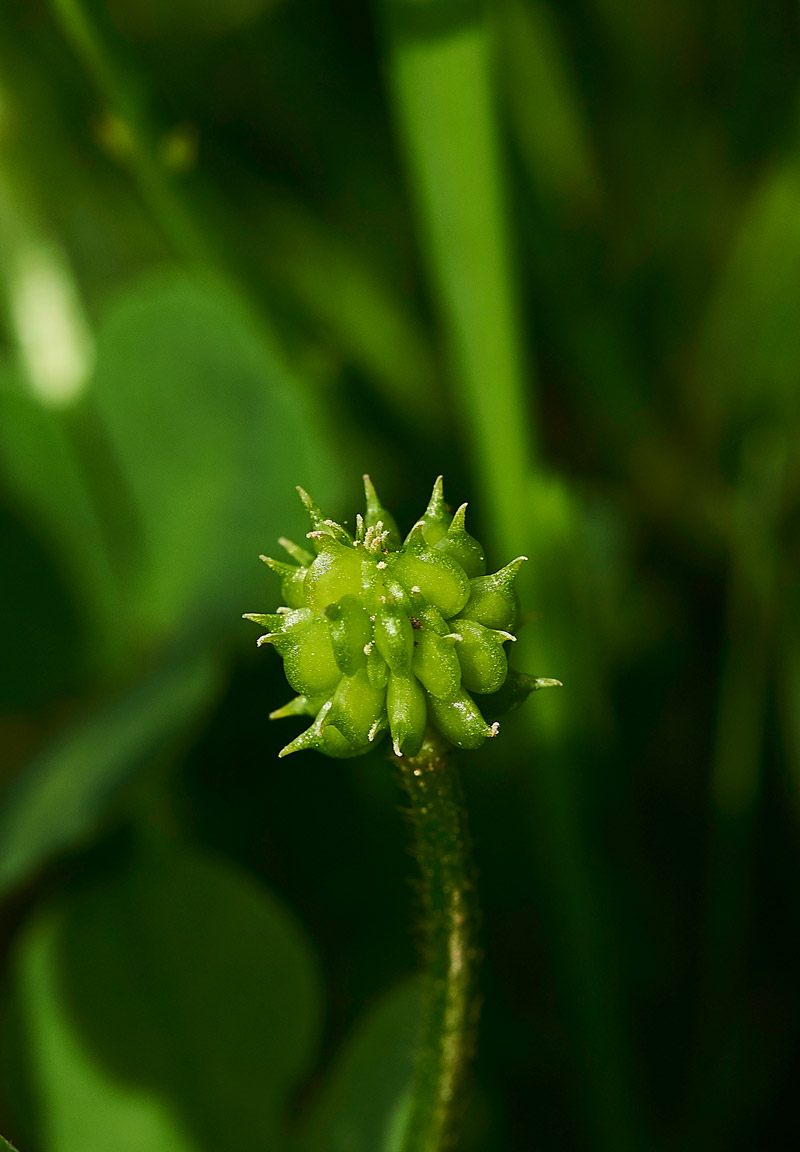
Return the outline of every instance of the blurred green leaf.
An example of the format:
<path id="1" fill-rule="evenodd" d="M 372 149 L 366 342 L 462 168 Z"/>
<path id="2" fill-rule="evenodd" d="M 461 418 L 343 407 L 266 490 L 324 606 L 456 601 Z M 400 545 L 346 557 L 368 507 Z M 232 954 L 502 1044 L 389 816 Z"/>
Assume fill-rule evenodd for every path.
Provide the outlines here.
<path id="1" fill-rule="evenodd" d="M 26 1040 L 37 1103 L 37 1124 L 46 1152 L 100 1152 L 112 1148 L 117 1152 L 138 1152 L 149 1148 L 164 1152 L 197 1152 L 198 1146 L 183 1132 L 174 1111 L 161 1092 L 126 1084 L 103 1068 L 76 1028 L 63 998 L 59 965 L 59 947 L 64 928 L 64 917 L 47 914 L 30 925 L 18 951 L 18 993 L 27 1020 Z"/>
<path id="2" fill-rule="evenodd" d="M 62 693 L 70 692 L 83 683 L 87 661 L 87 631 L 84 620 L 52 556 L 29 526 L 7 509 L 0 496 L 0 537 L 3 541 L 3 563 L 0 567 L 0 635 L 3 639 L 3 660 L 0 664 L 0 713 L 20 711 L 50 704 Z M 43 661 L 42 654 L 52 648 L 54 618 L 59 620 L 59 649 L 69 653 L 69 659 Z M 46 616 L 41 609 L 43 603 L 48 605 Z"/>
<path id="3" fill-rule="evenodd" d="M 539 474 L 527 486 L 527 498 L 534 513 L 526 546 L 532 561 L 520 572 L 520 596 L 539 618 L 523 631 L 514 653 L 515 663 L 539 676 L 553 676 L 563 681 L 563 690 L 537 693 L 508 723 L 523 735 L 518 751 L 520 768 L 536 749 L 536 771 L 521 771 L 522 786 L 527 796 L 532 842 L 540 855 L 539 868 L 548 875 L 549 898 L 546 910 L 563 1000 L 571 1006 L 565 1016 L 572 1033 L 576 1068 L 582 1077 L 597 1146 L 635 1151 L 648 1143 L 642 1131 L 641 1104 L 624 995 L 618 979 L 615 953 L 604 932 L 601 909 L 607 899 L 608 881 L 584 829 L 582 808 L 591 795 L 589 782 L 578 782 L 579 767 L 602 755 L 610 733 L 608 658 L 596 621 L 595 599 L 603 595 L 585 528 L 586 508 L 576 487 L 558 477 Z"/>
<path id="4" fill-rule="evenodd" d="M 775 167 L 756 188 L 743 216 L 702 332 L 699 367 L 701 386 L 692 400 L 715 426 L 735 421 L 776 418 L 796 425 L 800 414 L 797 383 L 800 373 L 800 345 L 797 319 L 800 308 L 800 278 L 797 273 L 800 256 L 800 160 L 794 157 Z"/>
<path id="5" fill-rule="evenodd" d="M 800 635 L 800 597 L 796 580 L 790 572 L 792 583 L 788 594 L 784 598 L 784 609 L 779 636 L 780 656 L 778 667 L 778 700 L 780 712 L 781 734 L 790 773 L 790 781 L 794 798 L 796 816 L 800 816 L 800 709 L 796 706 L 800 696 L 800 645 L 797 640 Z"/>
<path id="6" fill-rule="evenodd" d="M 531 478 L 527 488 L 527 504 L 534 511 L 524 549 L 531 559 L 520 571 L 519 585 L 522 602 L 534 618 L 522 632 L 513 653 L 515 665 L 538 676 L 558 678 L 565 683 L 566 692 L 542 693 L 527 705 L 524 713 L 537 733 L 537 738 L 556 748 L 574 726 L 591 729 L 596 740 L 608 724 L 607 688 L 609 649 L 602 643 L 596 621 L 601 612 L 619 609 L 613 599 L 622 595 L 617 586 L 604 587 L 593 540 L 587 530 L 588 511 L 577 487 L 557 475 L 541 473 Z M 615 641 L 622 642 L 622 625 L 618 620 Z M 605 594 L 613 597 L 611 607 L 602 603 Z M 592 571 L 592 579 L 587 582 L 586 571 Z M 608 557 L 606 562 L 613 564 L 616 558 Z M 612 579 L 620 578 L 612 569 Z M 625 618 L 624 627 L 632 626 Z"/>
<path id="7" fill-rule="evenodd" d="M 526 0 L 506 0 L 498 6 L 501 57 L 500 81 L 509 102 L 511 123 L 532 184 L 559 214 L 568 217 L 597 207 L 600 193 L 599 178 L 590 146 L 578 93 L 558 26 L 548 5 Z"/>
<path id="8" fill-rule="evenodd" d="M 411 1080 L 421 1005 L 422 981 L 414 979 L 388 992 L 362 1016 L 339 1052 L 307 1117 L 299 1143 L 298 1152 L 397 1152 L 405 1113 L 405 1095 Z"/>
<path id="9" fill-rule="evenodd" d="M 70 582 L 74 595 L 99 634 L 108 631 L 119 602 L 106 541 L 94 506 L 81 460 L 68 433 L 65 413 L 44 406 L 24 388 L 20 374 L 9 363 L 0 364 L 0 468 L 6 483 L 18 502 L 55 552 Z"/>
<path id="10" fill-rule="evenodd" d="M 207 705 L 217 685 L 217 670 L 208 658 L 169 668 L 151 677 L 66 732 L 21 771 L 5 797 L 0 814 L 0 892 L 14 886 L 57 853 L 77 844 L 92 831 L 124 784 L 142 763 L 180 733 Z"/>
<path id="11" fill-rule="evenodd" d="M 8 1150 L 8 1152 L 17 1152 L 17 1149 L 9 1142 L 2 1137 L 0 1137 L 0 1149 Z"/>
<path id="12" fill-rule="evenodd" d="M 217 630 L 227 631 L 264 585 L 257 554 L 273 548 L 275 538 L 304 527 L 295 484 L 326 493 L 326 500 L 335 504 L 336 480 L 323 427 L 297 390 L 291 391 L 282 370 L 239 305 L 220 287 L 169 270 L 139 283 L 116 300 L 99 329 L 93 397 L 141 520 L 144 542 L 139 564 L 129 573 L 133 618 L 145 631 L 163 635 L 198 629 L 198 641 Z"/>
<path id="13" fill-rule="evenodd" d="M 444 411 L 433 353 L 420 323 L 397 287 L 384 281 L 362 253 L 309 212 L 275 198 L 264 204 L 264 253 L 276 275 L 325 333 L 368 375 L 393 407 L 411 419 L 419 419 L 423 412 L 432 427 L 442 425 Z"/>
<path id="14" fill-rule="evenodd" d="M 317 968 L 307 942 L 279 901 L 225 861 L 179 845 L 146 848 L 124 867 L 111 869 L 71 896 L 57 913 L 41 914 L 25 933 L 16 955 L 15 972 L 33 1084 L 39 1099 L 47 1152 L 100 1152 L 152 1148 L 164 1152 L 236 1152 L 257 1147 L 276 1152 L 286 1146 L 284 1126 L 288 1094 L 309 1065 L 318 1039 L 320 996 Z"/>
<path id="15" fill-rule="evenodd" d="M 93 342 L 71 263 L 58 237 L 43 217 L 37 203 L 37 191 L 26 170 L 25 149 L 15 148 L 5 133 L 0 145 L 0 249 L 4 253 L 0 265 L 0 293 L 20 363 L 24 368 L 29 389 L 45 403 L 58 407 L 71 404 L 83 390 L 93 362 Z M 0 101 L 13 102 L 11 92 L 5 88 L 0 65 Z"/>

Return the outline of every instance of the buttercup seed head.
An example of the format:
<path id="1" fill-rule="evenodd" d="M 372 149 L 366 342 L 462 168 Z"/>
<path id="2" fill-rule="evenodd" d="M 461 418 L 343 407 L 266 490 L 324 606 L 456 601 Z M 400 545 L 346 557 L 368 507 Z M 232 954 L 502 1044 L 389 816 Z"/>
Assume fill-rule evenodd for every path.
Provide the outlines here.
<path id="1" fill-rule="evenodd" d="M 356 517 L 355 537 L 326 516 L 303 489 L 297 488 L 312 523 L 307 535 L 314 552 L 282 538 L 279 542 L 294 563 L 262 558 L 279 577 L 285 604 L 270 614 L 249 613 L 244 616 L 269 630 L 257 642 L 273 646 L 283 660 L 287 679 L 298 695 L 270 717 L 312 716 L 312 725 L 282 749 L 280 756 L 309 748 L 337 758 L 364 754 L 388 734 L 396 756 L 417 754 L 429 726 L 459 748 L 476 748 L 498 732 L 498 723 L 488 724 L 472 694 L 503 698 L 504 710 L 519 705 L 532 690 L 560 683 L 508 670 L 505 648 L 520 615 L 514 583 L 525 556 L 488 576 L 483 548 L 465 529 L 466 504 L 451 515 L 446 510 L 441 476 L 435 483 L 429 505 L 403 542 L 392 515 L 383 507 L 368 475 L 364 477 L 366 513 Z"/>

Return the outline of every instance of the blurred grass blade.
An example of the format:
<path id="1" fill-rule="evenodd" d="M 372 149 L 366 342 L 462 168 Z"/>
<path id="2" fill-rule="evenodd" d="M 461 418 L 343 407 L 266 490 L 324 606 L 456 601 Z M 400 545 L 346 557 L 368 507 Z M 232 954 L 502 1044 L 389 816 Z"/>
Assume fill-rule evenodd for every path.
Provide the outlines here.
<path id="1" fill-rule="evenodd" d="M 14 960 L 15 990 L 29 1054 L 28 1071 L 40 1105 L 48 1152 L 86 1152 L 154 1148 L 160 1152 L 262 1148 L 277 1152 L 287 1147 L 285 1125 L 290 1093 L 313 1056 L 319 1033 L 320 991 L 316 964 L 307 942 L 278 900 L 221 859 L 170 843 L 151 846 L 126 863 L 117 862 L 66 898 L 57 916 L 46 910 L 23 934 Z"/>
<path id="2" fill-rule="evenodd" d="M 0 15 L 0 291 L 27 385 L 44 404 L 66 408 L 77 400 L 87 384 L 93 363 L 93 339 L 69 253 L 56 229 L 47 195 L 37 183 L 36 146 L 30 146 L 39 129 L 22 76 L 30 83 L 25 65 L 9 47 L 4 20 Z"/>
<path id="3" fill-rule="evenodd" d="M 800 816 L 800 708 L 796 705 L 800 699 L 800 596 L 796 583 L 785 599 L 785 608 L 780 636 L 781 644 L 781 660 L 779 668 L 779 700 L 783 741 L 789 763 Z M 793 578 L 790 571 L 789 578 Z"/>
<path id="4" fill-rule="evenodd" d="M 93 363 L 93 340 L 67 256 L 58 240 L 35 215 L 31 205 L 33 197 L 27 187 L 23 187 L 21 172 L 5 172 L 8 148 L 0 138 L 0 282 L 6 310 L 29 387 L 42 403 L 55 407 L 67 407 L 76 401 L 86 386 Z M 0 104 L 6 98 L 0 86 Z"/>
<path id="5" fill-rule="evenodd" d="M 64 413 L 47 408 L 25 390 L 15 369 L 0 361 L 0 471 L 7 487 L 50 547 L 57 555 L 61 568 L 67 575 L 73 596 L 91 625 L 96 643 L 105 651 L 116 649 L 118 636 L 114 629 L 114 620 L 120 609 L 121 599 L 107 539 L 98 517 L 86 471 L 85 460 L 78 451 Z M 125 634 L 124 621 L 118 631 Z"/>
<path id="6" fill-rule="evenodd" d="M 150 678 L 66 732 L 21 771 L 5 795 L 0 812 L 0 893 L 20 883 L 53 857 L 87 839 L 141 763 L 183 732 L 208 705 L 218 685 L 218 670 L 207 657 L 166 669 Z"/>
<path id="7" fill-rule="evenodd" d="M 770 671 L 769 651 L 774 639 L 773 630 L 779 605 L 776 597 L 779 568 L 779 557 L 775 534 L 783 497 L 789 447 L 783 431 L 754 430 L 747 436 L 742 450 L 743 462 L 734 513 L 734 536 L 731 564 L 726 651 L 721 682 L 717 744 L 712 781 L 714 805 L 721 815 L 735 821 L 747 816 L 756 804 L 767 681 Z"/>
<path id="8" fill-rule="evenodd" d="M 387 993 L 360 1018 L 338 1052 L 317 1096 L 304 1116 L 296 1152 L 394 1152 L 402 1129 L 405 1095 L 411 1081 L 419 1020 L 422 987 L 420 981 L 412 980 Z"/>
<path id="9" fill-rule="evenodd" d="M 781 564 L 775 533 L 783 499 L 789 450 L 784 430 L 753 429 L 745 439 L 733 522 L 725 642 L 722 662 L 711 785 L 711 804 L 695 1059 L 695 1099 L 690 1105 L 694 1124 L 707 1124 L 705 1147 L 726 1148 L 733 1136 L 736 1112 L 732 1107 L 708 1110 L 707 1101 L 738 1101 L 743 1089 L 742 1078 L 748 1077 L 745 1035 L 750 1025 L 746 991 L 755 861 L 755 840 L 764 769 L 767 706 L 780 609 L 778 593 Z"/>
<path id="10" fill-rule="evenodd" d="M 588 547 L 587 515 L 575 491 L 555 478 L 537 477 L 527 487 L 527 499 L 534 512 L 526 546 L 534 560 L 522 601 L 540 615 L 534 626 L 521 632 L 514 658 L 521 666 L 559 677 L 565 686 L 561 691 L 537 693 L 517 715 L 524 742 L 519 777 L 532 847 L 544 885 L 545 904 L 554 951 L 559 1006 L 571 1036 L 575 1073 L 582 1085 L 592 1148 L 634 1152 L 649 1146 L 643 1129 L 641 1079 L 631 1048 L 631 1028 L 621 987 L 619 954 L 625 943 L 610 899 L 611 879 L 604 873 L 597 814 L 603 803 L 604 783 L 587 780 L 590 765 L 611 761 L 608 672 L 613 660 L 596 634 L 602 589 L 586 579 L 586 571 L 598 569 Z"/>
<path id="11" fill-rule="evenodd" d="M 352 243 L 296 204 L 272 199 L 265 204 L 263 215 L 263 255 L 280 288 L 292 294 L 327 340 L 332 342 L 365 373 L 393 410 L 403 414 L 408 422 L 419 424 L 423 415 L 430 434 L 443 426 L 444 408 L 433 352 L 425 332 L 398 289 L 384 280 Z"/>
<path id="12" fill-rule="evenodd" d="M 599 206 L 600 184 L 577 91 L 555 17 L 549 6 L 540 0 L 502 0 L 496 11 L 499 36 L 499 78 L 501 87 L 507 94 L 511 124 L 532 185 L 553 214 L 567 220 L 596 211 Z"/>
<path id="13" fill-rule="evenodd" d="M 419 223 L 422 254 L 442 314 L 444 335 L 451 354 L 458 394 L 465 410 L 464 429 L 487 505 L 493 511 L 495 538 L 518 551 L 524 534 L 515 508 L 533 458 L 536 420 L 532 393 L 526 381 L 511 259 L 498 125 L 492 82 L 492 60 L 489 27 L 481 8 L 470 0 L 450 4 L 437 0 L 384 0 L 389 46 L 389 68 L 395 111 Z"/>
<path id="14" fill-rule="evenodd" d="M 726 617 L 711 778 L 707 870 L 704 898 L 692 1094 L 685 1123 L 698 1131 L 705 1148 L 727 1148 L 737 1129 L 737 1116 L 753 1079 L 748 1057 L 752 1024 L 748 995 L 758 823 L 768 738 L 767 713 L 781 611 L 781 526 L 796 468 L 793 449 L 800 413 L 797 383 L 800 364 L 798 333 L 800 237 L 800 166 L 796 142 L 792 152 L 758 183 L 744 211 L 700 335 L 696 387 L 688 402 L 708 448 L 734 460 L 736 489 L 730 518 Z"/>
<path id="15" fill-rule="evenodd" d="M 797 318 L 800 311 L 800 278 L 797 273 L 800 254 L 800 155 L 794 155 L 774 168 L 756 188 L 742 216 L 741 223 L 702 329 L 694 390 L 687 400 L 700 427 L 717 440 L 731 427 L 741 428 L 750 421 L 784 419 L 796 424 L 800 418 L 800 342 L 797 337 Z"/>
<path id="16" fill-rule="evenodd" d="M 3 1152 L 18 1152 L 18 1150 L 9 1142 L 0 1136 L 0 1150 L 3 1150 Z"/>

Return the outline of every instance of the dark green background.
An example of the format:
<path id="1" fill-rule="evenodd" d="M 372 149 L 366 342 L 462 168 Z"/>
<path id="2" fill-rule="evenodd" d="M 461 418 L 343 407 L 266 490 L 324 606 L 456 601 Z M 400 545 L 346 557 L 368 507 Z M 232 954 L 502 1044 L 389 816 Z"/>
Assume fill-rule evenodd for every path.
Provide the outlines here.
<path id="1" fill-rule="evenodd" d="M 800 794 L 800 10 L 787 0 L 497 0 L 486 8 L 467 0 L 7 0 L 0 13 L 0 691 L 3 1070 L 0 1129 L 26 1152 L 383 1152 L 396 1151 L 414 1037 L 417 912 L 399 787 L 382 752 L 349 762 L 275 754 L 300 725 L 266 720 L 289 696 L 278 661 L 239 614 L 275 608 L 279 582 L 256 558 L 306 530 L 293 486 L 303 484 L 330 515 L 354 521 L 366 470 L 404 527 L 411 527 L 440 471 L 453 507 L 465 500 L 495 569 L 522 552 L 530 558 L 520 582 L 528 622 L 513 655 L 518 668 L 563 680 L 564 690 L 534 695 L 484 750 L 462 756 L 484 907 L 483 1018 L 463 1152 L 773 1150 L 797 1147 Z"/>

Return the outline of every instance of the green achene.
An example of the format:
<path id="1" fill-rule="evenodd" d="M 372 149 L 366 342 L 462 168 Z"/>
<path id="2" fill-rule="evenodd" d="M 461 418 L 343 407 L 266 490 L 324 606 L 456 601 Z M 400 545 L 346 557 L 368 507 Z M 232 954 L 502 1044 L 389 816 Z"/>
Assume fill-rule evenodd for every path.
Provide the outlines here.
<path id="1" fill-rule="evenodd" d="M 382 507 L 370 478 L 365 476 L 366 514 L 357 516 L 355 537 L 326 516 L 302 489 L 297 489 L 310 517 L 313 553 L 283 538 L 280 542 L 293 563 L 261 557 L 279 576 L 285 605 L 272 614 L 248 614 L 244 617 L 270 629 L 257 643 L 271 643 L 283 659 L 287 680 L 299 695 L 271 716 L 312 715 L 313 724 L 281 750 L 280 757 L 309 748 L 338 758 L 369 752 L 388 731 L 396 756 L 414 756 L 420 751 L 427 727 L 434 728 L 456 747 L 473 749 L 498 733 L 498 723 L 488 724 L 471 694 L 494 694 L 506 684 L 509 670 L 505 648 L 519 619 L 519 600 L 513 583 L 525 557 L 519 557 L 495 574 L 487 575 L 483 548 L 465 529 L 465 504 L 451 517 L 444 506 L 442 478 L 436 480 L 428 507 L 403 542 L 392 515 Z M 519 702 L 533 689 L 559 683 L 513 673 Z"/>

